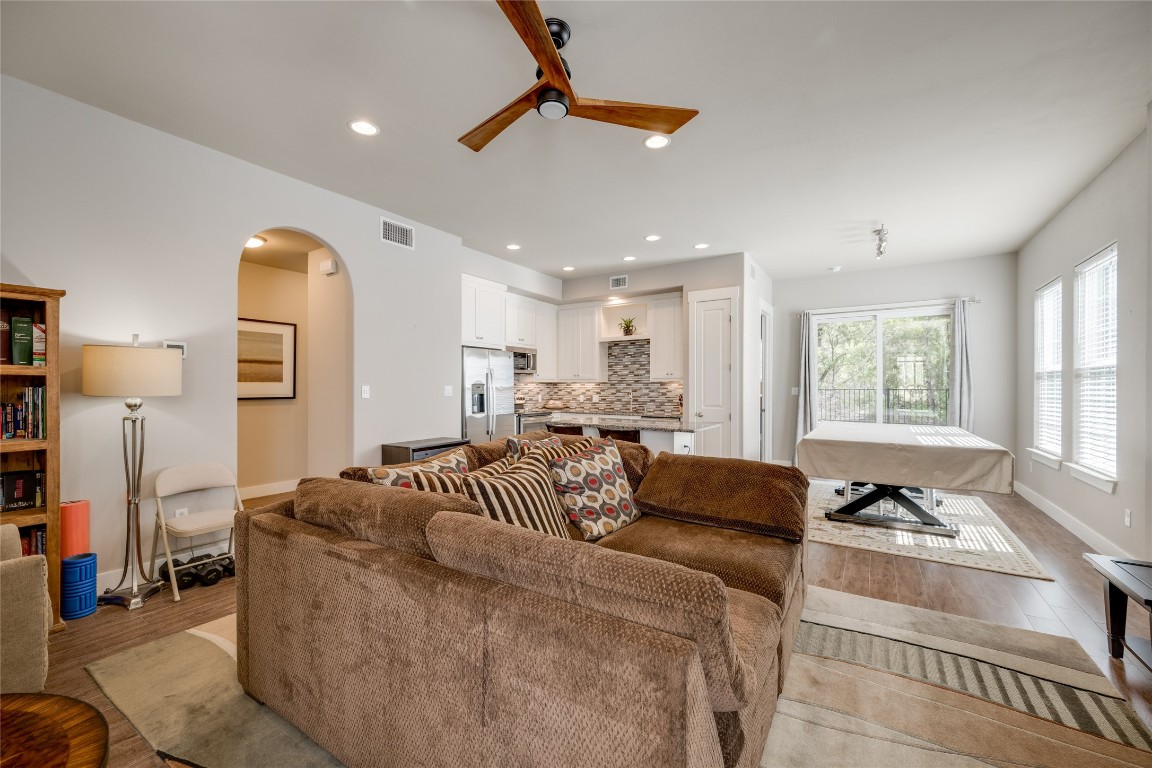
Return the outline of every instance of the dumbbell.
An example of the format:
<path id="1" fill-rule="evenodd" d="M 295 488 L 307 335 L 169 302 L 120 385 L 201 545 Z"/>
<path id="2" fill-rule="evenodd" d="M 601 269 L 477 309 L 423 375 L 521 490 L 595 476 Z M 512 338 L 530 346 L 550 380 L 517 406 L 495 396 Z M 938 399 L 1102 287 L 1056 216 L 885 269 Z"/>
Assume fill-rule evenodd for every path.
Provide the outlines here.
<path id="1" fill-rule="evenodd" d="M 217 562 L 213 562 L 190 569 L 189 569 L 194 575 L 195 580 L 203 586 L 212 586 L 219 582 L 224 575 L 224 570 Z M 214 556 L 205 554 L 194 557 L 190 559 L 189 564 L 194 564 L 203 561 L 210 560 Z"/>
<path id="2" fill-rule="evenodd" d="M 196 585 L 197 581 L 196 576 L 192 573 L 192 569 L 179 569 L 186 563 L 175 557 L 172 562 L 177 574 L 177 587 L 182 590 L 191 588 Z M 168 567 L 167 560 L 160 567 L 160 576 L 164 582 L 170 582 L 171 578 Z"/>
<path id="3" fill-rule="evenodd" d="M 231 577 L 235 575 L 235 559 L 230 555 L 218 562 L 227 577 Z"/>

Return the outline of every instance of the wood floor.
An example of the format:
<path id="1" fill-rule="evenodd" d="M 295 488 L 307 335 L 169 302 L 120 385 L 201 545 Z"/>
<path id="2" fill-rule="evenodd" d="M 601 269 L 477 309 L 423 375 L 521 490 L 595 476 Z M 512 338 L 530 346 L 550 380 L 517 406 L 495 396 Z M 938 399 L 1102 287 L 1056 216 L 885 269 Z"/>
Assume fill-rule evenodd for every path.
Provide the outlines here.
<path id="1" fill-rule="evenodd" d="M 1080 556 L 1088 547 L 1022 498 L 978 493 L 1014 531 L 1056 579 L 1055 583 L 822 544 L 810 544 L 807 573 L 809 584 L 970 617 L 1075 638 L 1145 721 L 1152 728 L 1152 673 L 1128 654 L 1121 662 L 1108 657 L 1104 630 L 1103 581 Z M 130 648 L 235 612 L 234 579 L 225 579 L 214 587 L 187 589 L 179 603 L 173 603 L 167 591 L 151 599 L 143 608 L 130 612 L 115 606 L 100 607 L 94 615 L 69 622 L 65 630 L 50 637 L 48 692 L 67 694 L 94 704 L 109 721 L 111 741 L 109 768 L 164 767 L 148 745 L 99 690 L 83 667 L 91 662 Z M 1130 602 L 1128 634 L 1149 638 L 1148 613 Z M 249 509 L 284 496 L 247 500 Z"/>

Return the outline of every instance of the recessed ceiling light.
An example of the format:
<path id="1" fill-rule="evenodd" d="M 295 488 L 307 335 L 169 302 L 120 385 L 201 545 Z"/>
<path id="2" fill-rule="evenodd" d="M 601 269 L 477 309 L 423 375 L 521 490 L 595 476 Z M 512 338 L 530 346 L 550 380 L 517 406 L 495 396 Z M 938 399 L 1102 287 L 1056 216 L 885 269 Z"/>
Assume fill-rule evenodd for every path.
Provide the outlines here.
<path id="1" fill-rule="evenodd" d="M 628 262 L 636 260 L 636 256 L 629 255 L 622 258 L 623 261 Z"/>
<path id="2" fill-rule="evenodd" d="M 514 244 L 509 244 L 505 247 L 509 250 L 518 250 L 522 247 L 521 246 L 513 243 Z"/>
<path id="3" fill-rule="evenodd" d="M 662 135 L 654 135 L 645 139 L 644 142 L 645 146 L 651 149 L 658 149 L 663 148 L 669 145 L 671 141 L 669 137 Z"/>
<path id="4" fill-rule="evenodd" d="M 834 273 L 837 272 L 841 271 L 842 267 L 838 265 L 837 266 L 833 266 L 828 268 L 829 271 Z"/>
<path id="5" fill-rule="evenodd" d="M 367 121 L 359 120 L 348 123 L 350 129 L 359 134 L 367 136 L 374 136 L 380 133 L 380 129 L 375 125 Z"/>
<path id="6" fill-rule="evenodd" d="M 705 249 L 711 246 L 707 243 L 698 243 L 693 246 L 696 249 Z"/>
<path id="7" fill-rule="evenodd" d="M 574 271 L 575 267 L 571 266 L 564 266 L 566 267 L 562 267 L 563 271 Z"/>
<path id="8" fill-rule="evenodd" d="M 657 241 L 661 239 L 661 235 L 651 234 L 645 237 L 645 241 L 653 242 Z"/>
<path id="9" fill-rule="evenodd" d="M 266 238 L 258 236 L 254 236 L 249 238 L 245 246 L 247 248 L 257 248 L 262 246 L 267 242 Z"/>

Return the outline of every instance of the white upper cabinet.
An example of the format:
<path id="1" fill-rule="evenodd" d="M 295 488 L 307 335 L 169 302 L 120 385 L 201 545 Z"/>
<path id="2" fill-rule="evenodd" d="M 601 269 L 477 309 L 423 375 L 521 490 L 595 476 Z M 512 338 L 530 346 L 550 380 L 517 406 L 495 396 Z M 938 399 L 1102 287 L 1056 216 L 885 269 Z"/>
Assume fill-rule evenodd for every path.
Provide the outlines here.
<path id="1" fill-rule="evenodd" d="M 654 300 L 648 304 L 648 331 L 650 338 L 650 377 L 652 381 L 678 380 L 684 377 L 684 339 L 682 305 L 679 298 Z"/>
<path id="2" fill-rule="evenodd" d="M 538 302 L 532 299 L 512 294 L 505 294 L 505 342 L 507 346 L 532 347 L 537 347 L 537 334 L 536 323 Z"/>
<path id="3" fill-rule="evenodd" d="M 505 345 L 505 287 L 493 282 L 465 275 L 462 279 L 462 344 L 469 346 L 503 349 Z"/>
<path id="4" fill-rule="evenodd" d="M 535 379 L 539 381 L 551 381 L 557 379 L 557 306 L 541 302 L 537 302 L 535 309 L 536 329 L 536 346 L 537 350 Z"/>
<path id="5" fill-rule="evenodd" d="M 600 373 L 600 352 L 598 340 L 599 311 L 596 307 L 559 309 L 557 313 L 557 380 L 593 381 L 598 380 Z"/>

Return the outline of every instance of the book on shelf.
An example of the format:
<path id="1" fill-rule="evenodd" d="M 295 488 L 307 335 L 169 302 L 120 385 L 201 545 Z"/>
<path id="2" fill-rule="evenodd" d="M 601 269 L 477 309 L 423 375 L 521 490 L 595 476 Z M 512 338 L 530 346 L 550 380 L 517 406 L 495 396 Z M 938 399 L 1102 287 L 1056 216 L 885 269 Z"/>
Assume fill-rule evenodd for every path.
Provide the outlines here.
<path id="1" fill-rule="evenodd" d="M 10 311 L 6 308 L 0 306 L 0 364 L 9 364 L 12 362 L 11 357 L 11 334 Z"/>
<path id="2" fill-rule="evenodd" d="M 22 528 L 20 533 L 21 551 L 21 556 L 39 555 L 43 555 L 47 553 L 46 539 L 47 532 L 45 527 L 41 525 L 27 528 Z"/>
<path id="3" fill-rule="evenodd" d="M 43 470 L 20 470 L 2 473 L 3 495 L 3 511 L 35 508 L 43 506 Z"/>
<path id="4" fill-rule="evenodd" d="M 2 439 L 45 439 L 47 435 L 47 418 L 45 406 L 46 396 L 46 385 L 26 386 L 19 390 L 16 402 L 0 404 L 2 411 Z"/>
<path id="5" fill-rule="evenodd" d="M 47 342 L 46 329 L 46 325 L 43 323 L 32 322 L 32 356 L 31 360 L 33 366 L 46 366 L 46 348 Z"/>
<path id="6" fill-rule="evenodd" d="M 18 365 L 31 365 L 33 340 L 32 325 L 32 318 L 23 316 L 13 316 L 10 320 L 11 329 L 10 334 L 12 363 Z"/>

